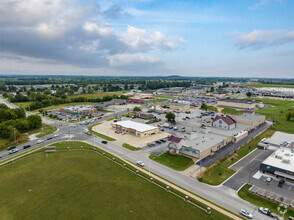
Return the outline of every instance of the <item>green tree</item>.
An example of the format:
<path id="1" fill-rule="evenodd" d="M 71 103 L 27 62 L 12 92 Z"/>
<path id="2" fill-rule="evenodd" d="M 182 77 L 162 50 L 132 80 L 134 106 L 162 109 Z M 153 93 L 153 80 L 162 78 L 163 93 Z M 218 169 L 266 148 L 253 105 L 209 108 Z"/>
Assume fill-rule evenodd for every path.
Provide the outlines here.
<path id="1" fill-rule="evenodd" d="M 207 110 L 208 108 L 208 106 L 204 103 L 203 102 L 200 108 L 200 109 Z"/>
<path id="2" fill-rule="evenodd" d="M 174 121 L 175 119 L 175 114 L 171 112 L 168 112 L 165 117 L 167 117 L 165 118 L 169 121 Z"/>
<path id="3" fill-rule="evenodd" d="M 252 95 L 252 93 L 250 91 L 246 93 L 247 97 L 249 97 L 249 99 Z"/>
<path id="4" fill-rule="evenodd" d="M 294 117 L 294 112 L 292 111 L 288 111 L 286 114 L 286 118 L 288 121 L 291 120 L 292 117 Z"/>
<path id="5" fill-rule="evenodd" d="M 137 107 L 134 107 L 133 111 L 136 112 L 141 112 L 142 110 L 142 109 L 136 106 Z"/>
<path id="6" fill-rule="evenodd" d="M 30 129 L 39 128 L 42 126 L 42 120 L 40 116 L 38 115 L 31 115 L 27 117 L 28 123 L 29 121 Z"/>

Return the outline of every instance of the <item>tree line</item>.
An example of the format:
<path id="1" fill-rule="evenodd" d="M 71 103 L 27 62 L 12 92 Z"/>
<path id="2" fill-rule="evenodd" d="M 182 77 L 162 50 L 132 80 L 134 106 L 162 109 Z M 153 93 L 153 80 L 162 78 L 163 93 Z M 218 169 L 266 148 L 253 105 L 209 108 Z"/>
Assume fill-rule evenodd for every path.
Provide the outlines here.
<path id="1" fill-rule="evenodd" d="M 26 116 L 24 109 L 20 108 L 13 109 L 9 109 L 5 104 L 0 104 L 0 137 L 3 138 L 7 138 L 11 141 L 20 137 L 20 133 L 24 133 L 29 131 L 33 129 L 40 128 L 42 125 L 42 120 L 40 116 L 36 115 L 31 115 L 27 117 Z"/>

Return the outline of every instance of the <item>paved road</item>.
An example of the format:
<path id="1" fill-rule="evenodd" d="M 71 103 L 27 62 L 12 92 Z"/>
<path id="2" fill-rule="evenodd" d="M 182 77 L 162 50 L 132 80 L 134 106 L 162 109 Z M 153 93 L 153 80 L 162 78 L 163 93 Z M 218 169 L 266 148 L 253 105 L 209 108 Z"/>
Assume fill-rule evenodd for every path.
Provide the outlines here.
<path id="1" fill-rule="evenodd" d="M 0 97 L 0 103 L 7 105 L 9 108 L 15 108 L 17 107 L 4 99 Z"/>
<path id="2" fill-rule="evenodd" d="M 272 125 L 268 122 L 262 124 L 255 129 L 251 130 L 248 134 L 249 135 L 236 143 L 230 143 L 221 149 L 214 153 L 214 155 L 210 156 L 207 157 L 202 160 L 202 166 L 204 167 L 208 167 L 212 165 L 218 161 L 220 159 L 231 154 L 236 150 L 238 149 L 249 141 L 254 138 L 260 133 L 264 131 L 270 127 Z M 197 164 L 200 165 L 200 161 L 199 160 Z"/>

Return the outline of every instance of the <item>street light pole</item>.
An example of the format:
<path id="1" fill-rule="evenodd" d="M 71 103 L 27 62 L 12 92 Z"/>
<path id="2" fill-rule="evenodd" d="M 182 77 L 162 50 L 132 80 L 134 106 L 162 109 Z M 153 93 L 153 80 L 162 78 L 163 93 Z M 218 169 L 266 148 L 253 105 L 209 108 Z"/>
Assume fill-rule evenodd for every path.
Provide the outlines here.
<path id="1" fill-rule="evenodd" d="M 14 129 L 14 141 L 16 144 L 16 139 L 15 128 Z"/>

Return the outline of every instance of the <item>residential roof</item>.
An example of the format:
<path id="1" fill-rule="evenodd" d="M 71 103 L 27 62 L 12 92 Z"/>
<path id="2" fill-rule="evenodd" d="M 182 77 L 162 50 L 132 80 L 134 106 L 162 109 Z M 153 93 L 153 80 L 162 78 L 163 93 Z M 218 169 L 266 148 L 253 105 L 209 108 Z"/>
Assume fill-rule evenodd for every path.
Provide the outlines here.
<path id="1" fill-rule="evenodd" d="M 236 123 L 236 121 L 231 117 L 227 115 L 228 116 L 221 116 L 217 115 L 213 121 L 215 122 L 216 121 L 220 119 L 224 121 L 226 124 L 231 125 Z"/>
<path id="2" fill-rule="evenodd" d="M 119 121 L 112 124 L 119 125 L 126 128 L 133 129 L 140 132 L 145 132 L 151 130 L 156 129 L 158 128 L 150 125 L 149 125 L 136 122 L 128 120 L 124 120 L 126 121 Z"/>
<path id="3" fill-rule="evenodd" d="M 172 136 L 169 137 L 168 140 L 169 141 L 176 143 L 177 143 L 181 142 L 182 138 L 179 138 L 172 135 Z"/>

